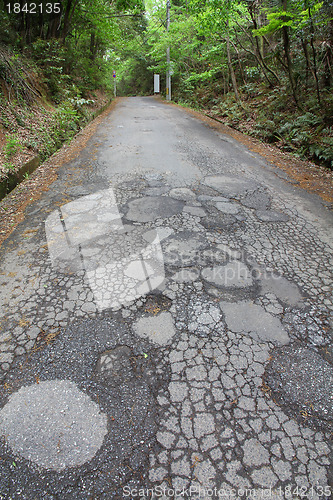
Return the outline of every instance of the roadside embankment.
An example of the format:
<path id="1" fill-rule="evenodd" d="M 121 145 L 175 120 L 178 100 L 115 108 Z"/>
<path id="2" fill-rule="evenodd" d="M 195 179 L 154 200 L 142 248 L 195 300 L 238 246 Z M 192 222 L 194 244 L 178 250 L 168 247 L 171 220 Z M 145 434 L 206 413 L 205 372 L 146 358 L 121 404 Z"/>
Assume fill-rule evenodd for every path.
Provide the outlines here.
<path id="1" fill-rule="evenodd" d="M 57 177 L 57 170 L 64 164 L 74 159 L 94 133 L 101 121 L 110 113 L 119 97 L 103 107 L 97 112 L 97 116 L 78 133 L 73 138 L 70 143 L 66 143 L 58 150 L 38 167 L 32 174 L 8 194 L 5 198 L 0 201 L 0 245 L 10 234 L 20 221 L 24 220 L 24 212 L 26 208 L 33 200 L 38 199 L 41 195 Z"/>
<path id="2" fill-rule="evenodd" d="M 0 98 L 0 114 L 1 118 L 0 135 L 0 200 L 4 197 L 23 180 L 28 179 L 31 174 L 42 162 L 48 158 L 64 144 L 69 142 L 83 127 L 102 112 L 110 104 L 110 97 L 104 93 L 100 91 L 93 93 L 90 99 L 72 99 L 58 106 L 54 106 L 38 101 L 29 106 L 18 102 L 7 102 L 5 106 Z"/>

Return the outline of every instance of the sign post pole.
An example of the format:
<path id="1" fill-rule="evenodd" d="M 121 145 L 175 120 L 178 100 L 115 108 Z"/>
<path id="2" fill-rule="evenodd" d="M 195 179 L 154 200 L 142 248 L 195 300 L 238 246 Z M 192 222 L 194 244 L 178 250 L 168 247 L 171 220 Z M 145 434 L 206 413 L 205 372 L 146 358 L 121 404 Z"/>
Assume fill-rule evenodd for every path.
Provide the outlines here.
<path id="1" fill-rule="evenodd" d="M 167 61 L 166 83 L 166 100 L 170 101 L 171 99 L 171 78 L 170 57 L 170 47 L 168 46 L 166 51 Z M 167 31 L 169 31 L 170 21 L 170 0 L 167 0 Z"/>
<path id="2" fill-rule="evenodd" d="M 114 97 L 116 97 L 116 72 L 114 69 L 113 73 L 114 85 Z"/>

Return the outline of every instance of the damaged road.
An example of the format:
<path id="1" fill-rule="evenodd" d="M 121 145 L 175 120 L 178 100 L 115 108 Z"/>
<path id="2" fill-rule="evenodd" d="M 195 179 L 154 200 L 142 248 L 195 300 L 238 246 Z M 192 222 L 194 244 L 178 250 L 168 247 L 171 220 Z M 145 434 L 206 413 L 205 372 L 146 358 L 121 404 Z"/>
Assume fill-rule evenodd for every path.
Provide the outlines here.
<path id="1" fill-rule="evenodd" d="M 62 167 L 48 191 L 26 208 L 24 220 L 0 247 L 0 378 L 0 499 L 57 499 L 184 498 L 238 498 L 330 498 L 332 483 L 330 440 L 333 428 L 332 273 L 332 216 L 327 204 L 288 181 L 285 174 L 237 142 L 185 111 L 152 98 L 129 98 L 119 101 L 78 156 Z"/>

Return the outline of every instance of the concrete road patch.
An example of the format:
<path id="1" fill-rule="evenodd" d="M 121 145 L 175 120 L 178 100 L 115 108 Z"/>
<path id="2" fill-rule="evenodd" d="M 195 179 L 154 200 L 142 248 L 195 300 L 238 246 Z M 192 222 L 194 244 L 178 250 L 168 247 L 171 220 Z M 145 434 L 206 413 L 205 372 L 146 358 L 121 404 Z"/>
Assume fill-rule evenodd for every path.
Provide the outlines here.
<path id="1" fill-rule="evenodd" d="M 183 188 L 179 187 L 180 188 L 174 188 L 169 192 L 169 196 L 176 199 L 186 201 L 191 201 L 196 199 L 196 197 L 195 193 L 191 190 L 187 188 Z"/>
<path id="2" fill-rule="evenodd" d="M 162 312 L 156 316 L 146 317 L 139 318 L 133 326 L 133 330 L 139 337 L 146 338 L 155 343 L 155 344 L 164 345 L 168 344 L 172 339 L 176 332 L 172 316 L 169 312 Z"/>
<path id="3" fill-rule="evenodd" d="M 76 384 L 68 380 L 54 380 L 46 381 L 27 387 L 22 387 L 18 392 L 11 395 L 8 402 L 0 412 L 0 432 L 5 436 L 9 445 L 14 452 L 44 468 L 60 471 L 66 468 L 80 465 L 92 459 L 103 443 L 104 438 L 107 433 L 107 416 L 101 413 L 97 404 L 77 388 Z"/>
<path id="4" fill-rule="evenodd" d="M 126 219 L 138 222 L 144 222 L 153 221 L 158 218 L 166 218 L 181 212 L 184 207 L 184 202 L 165 196 L 156 196 L 154 197 L 144 197 L 128 202 L 129 209 L 126 215 Z"/>
<path id="5" fill-rule="evenodd" d="M 260 283 L 262 288 L 262 294 L 270 293 L 274 293 L 274 295 L 283 302 L 291 306 L 303 306 L 303 296 L 298 286 L 282 276 L 274 276 L 274 275 L 265 273 L 265 275 L 259 272 Z"/>
<path id="6" fill-rule="evenodd" d="M 200 258 L 201 251 L 207 247 L 208 245 L 207 241 L 203 235 L 190 231 L 182 231 L 171 236 L 162 242 L 162 244 L 164 263 L 167 265 L 181 267 L 193 266 Z"/>
<path id="7" fill-rule="evenodd" d="M 256 217 L 263 222 L 285 222 L 289 220 L 289 216 L 288 215 L 281 212 L 279 212 L 271 210 L 257 210 L 256 213 Z"/>
<path id="8" fill-rule="evenodd" d="M 231 331 L 239 333 L 249 333 L 250 336 L 258 340 L 269 341 L 279 345 L 284 345 L 289 343 L 289 337 L 278 318 L 274 317 L 265 311 L 261 306 L 257 305 L 250 301 L 244 301 L 236 303 L 221 302 L 220 305 L 228 327 Z"/>
<path id="9" fill-rule="evenodd" d="M 256 182 L 249 178 L 241 178 L 232 176 L 224 175 L 213 175 L 205 178 L 204 183 L 208 186 L 214 189 L 219 192 L 223 195 L 227 197 L 232 197 L 243 194 L 250 190 L 251 191 L 257 189 L 258 185 Z"/>
<path id="10" fill-rule="evenodd" d="M 202 275 L 203 279 L 214 285 L 218 287 L 233 287 L 242 288 L 251 286 L 253 284 L 253 280 L 249 269 L 246 265 L 241 262 L 237 261 L 232 261 L 222 266 L 207 267 L 202 270 Z"/>

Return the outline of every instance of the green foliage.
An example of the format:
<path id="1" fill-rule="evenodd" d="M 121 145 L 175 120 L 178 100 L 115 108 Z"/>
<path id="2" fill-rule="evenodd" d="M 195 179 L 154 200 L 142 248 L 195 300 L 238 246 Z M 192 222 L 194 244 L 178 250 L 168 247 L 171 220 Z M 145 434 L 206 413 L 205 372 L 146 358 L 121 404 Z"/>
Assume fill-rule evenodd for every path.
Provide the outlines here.
<path id="1" fill-rule="evenodd" d="M 256 81 L 259 78 L 260 74 L 260 70 L 259 68 L 255 66 L 249 67 L 247 66 L 245 69 L 246 76 L 251 79 Z"/>
<path id="2" fill-rule="evenodd" d="M 266 117 L 264 112 L 262 115 L 257 117 L 257 120 L 253 128 L 252 134 L 270 143 L 276 142 L 280 140 L 280 136 L 277 134 L 276 125 L 275 121 Z"/>
<path id="3" fill-rule="evenodd" d="M 315 143 L 309 145 L 309 152 L 312 157 L 317 160 L 325 164 L 333 170 L 333 134 L 331 131 L 331 135 L 322 139 L 321 143 Z"/>
<path id="4" fill-rule="evenodd" d="M 290 116 L 288 121 L 285 122 L 278 127 L 277 132 L 281 139 L 285 149 L 296 151 L 302 157 L 310 157 L 316 160 L 322 160 L 332 167 L 333 155 L 333 137 L 323 135 L 324 125 L 323 118 L 309 112 L 296 117 Z"/>
<path id="5" fill-rule="evenodd" d="M 5 162 L 4 165 L 5 169 L 9 172 L 14 171 L 15 169 L 15 165 L 9 162 Z"/>
<path id="6" fill-rule="evenodd" d="M 58 104 L 64 97 L 64 90 L 69 79 L 64 71 L 65 63 L 65 49 L 58 40 L 46 40 L 38 39 L 31 45 L 31 54 L 34 60 L 42 70 L 44 78 L 43 83 L 46 85 L 51 98 Z"/>
<path id="7" fill-rule="evenodd" d="M 43 94 L 47 90 L 48 96 L 54 103 L 58 104 L 77 97 L 86 98 L 91 91 L 100 88 L 109 89 L 112 78 L 112 68 L 109 54 L 115 48 L 123 50 L 137 34 L 143 32 L 147 23 L 143 18 L 144 5 L 141 0 L 118 0 L 114 3 L 103 0 L 95 0 L 91 3 L 80 0 L 61 0 L 62 11 L 58 14 L 49 14 L 44 11 L 42 16 L 27 13 L 23 11 L 19 14 L 9 13 L 4 0 L 0 0 L 0 11 L 4 14 L 0 21 L 0 32 L 6 32 L 3 42 L 10 45 L 12 53 L 25 54 L 34 61 L 39 85 L 43 85 Z M 8 87 L 7 95 L 11 95 L 11 85 L 26 99 L 31 80 L 20 72 L 20 61 L 13 58 L 3 58 L 0 49 L 0 79 L 4 77 Z M 23 83 L 28 81 L 28 85 L 23 85 L 22 93 L 19 87 L 19 75 Z M 37 12 L 42 4 L 37 4 Z M 73 83 L 76 88 L 73 92 Z"/>
<path id="8" fill-rule="evenodd" d="M 324 2 L 317 2 L 305 9 L 304 10 L 305 3 L 298 1 L 291 4 L 294 9 L 293 11 L 286 11 L 281 8 L 275 12 L 272 11 L 267 14 L 267 18 L 269 23 L 261 28 L 253 30 L 252 32 L 254 36 L 264 36 L 275 32 L 285 27 L 289 27 L 295 30 L 298 29 L 307 27 L 308 24 L 311 18 L 317 14 L 322 8 Z"/>
<path id="9" fill-rule="evenodd" d="M 233 95 L 229 94 L 226 98 L 219 100 L 212 108 L 213 114 L 220 118 L 224 118 L 227 125 L 233 126 L 237 126 L 244 116 L 244 111 L 242 107 L 236 101 Z"/>
<path id="10" fill-rule="evenodd" d="M 56 111 L 53 116 L 53 119 L 51 125 L 41 127 L 36 138 L 36 142 L 38 146 L 39 153 L 42 159 L 44 159 L 50 156 L 60 147 L 63 142 L 71 139 L 78 131 L 82 123 L 82 115 L 75 109 L 71 103 L 67 102 L 62 104 Z"/>
<path id="11" fill-rule="evenodd" d="M 22 150 L 22 146 L 19 141 L 19 140 L 16 135 L 8 135 L 6 139 L 6 143 L 4 147 L 3 146 L 3 151 L 7 159 L 11 158 L 16 155 L 16 154 Z"/>
<path id="12" fill-rule="evenodd" d="M 198 87 L 199 84 L 205 83 L 213 80 L 217 72 L 216 68 L 205 71 L 201 73 L 191 73 L 190 76 L 185 79 L 184 80 L 184 84 L 185 88 L 189 91 L 193 91 L 194 89 Z"/>
<path id="13" fill-rule="evenodd" d="M 11 128 L 11 124 L 9 120 L 2 107 L 1 105 L 0 108 L 0 118 L 1 124 L 2 124 L 4 128 L 9 130 Z"/>

